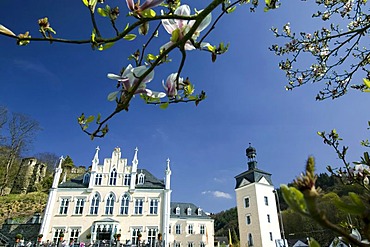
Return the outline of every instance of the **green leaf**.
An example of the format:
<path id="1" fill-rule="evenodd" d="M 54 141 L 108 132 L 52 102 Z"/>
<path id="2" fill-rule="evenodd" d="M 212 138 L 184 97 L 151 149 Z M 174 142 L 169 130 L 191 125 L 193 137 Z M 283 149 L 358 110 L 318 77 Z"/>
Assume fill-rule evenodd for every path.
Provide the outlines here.
<path id="1" fill-rule="evenodd" d="M 101 114 L 99 113 L 96 120 L 96 124 L 99 124 L 101 119 Z"/>
<path id="2" fill-rule="evenodd" d="M 164 103 L 160 105 L 160 109 L 165 109 L 169 106 L 169 102 L 165 102 L 167 103 Z"/>
<path id="3" fill-rule="evenodd" d="M 352 204 L 347 204 L 349 203 L 344 202 L 339 198 L 337 198 L 334 202 L 335 206 L 339 209 L 345 212 L 350 214 L 359 215 L 363 214 L 364 210 L 363 209 Z"/>
<path id="4" fill-rule="evenodd" d="M 147 60 L 152 61 L 157 59 L 157 56 L 156 56 L 152 54 L 148 54 L 147 56 Z"/>
<path id="5" fill-rule="evenodd" d="M 102 16 L 102 17 L 106 17 L 107 15 L 106 11 L 104 10 L 106 9 L 98 8 L 97 10 L 98 14 Z"/>
<path id="6" fill-rule="evenodd" d="M 92 43 L 93 42 L 95 42 L 96 32 L 95 34 L 95 29 L 93 29 L 91 36 Z"/>
<path id="7" fill-rule="evenodd" d="M 143 11 L 142 12 L 143 17 L 148 18 L 152 18 L 156 16 L 156 12 L 154 10 L 150 9 L 147 9 Z"/>
<path id="8" fill-rule="evenodd" d="M 366 208 L 363 202 L 359 196 L 357 194 L 353 192 L 349 192 L 348 194 L 353 202 L 357 205 L 357 207 L 363 208 L 361 209 L 364 211 L 366 210 Z"/>
<path id="9" fill-rule="evenodd" d="M 177 42 L 180 34 L 180 30 L 178 28 L 172 32 L 172 35 L 170 39 L 172 42 Z"/>
<path id="10" fill-rule="evenodd" d="M 130 25 L 129 24 L 128 22 L 126 26 L 124 29 L 124 31 L 128 29 Z"/>
<path id="11" fill-rule="evenodd" d="M 124 39 L 130 41 L 134 40 L 136 37 L 136 35 L 134 34 L 128 34 L 124 36 Z"/>
<path id="12" fill-rule="evenodd" d="M 55 34 L 56 34 L 55 30 L 52 29 L 54 28 L 48 27 L 47 30 Z"/>
<path id="13" fill-rule="evenodd" d="M 215 52 L 216 48 L 217 47 L 213 46 L 209 45 L 208 47 L 207 45 L 208 50 L 212 52 Z"/>
<path id="14" fill-rule="evenodd" d="M 306 212 L 307 208 L 306 209 L 306 204 L 305 202 L 303 193 L 301 192 L 297 189 L 293 187 L 289 187 L 285 185 L 281 185 L 281 189 L 283 197 L 287 204 L 294 210 L 298 212 Z"/>
<path id="15" fill-rule="evenodd" d="M 227 12 L 227 13 L 231 13 L 235 11 L 236 7 L 237 6 L 233 6 L 233 7 L 228 9 Z"/>
<path id="16" fill-rule="evenodd" d="M 100 51 L 105 50 L 111 47 L 116 43 L 113 42 L 109 42 L 111 43 L 107 43 L 103 45 L 99 46 L 98 50 Z"/>
<path id="17" fill-rule="evenodd" d="M 95 117 L 92 115 L 90 115 L 86 120 L 85 124 L 88 124 L 92 122 L 93 120 L 94 122 Z"/>
<path id="18" fill-rule="evenodd" d="M 120 91 L 114 91 L 116 92 L 111 92 L 108 96 L 108 98 L 107 96 L 108 101 L 114 101 L 116 99 L 119 92 Z"/>
<path id="19" fill-rule="evenodd" d="M 89 1 L 87 0 L 83 0 L 81 1 L 85 4 L 84 5 L 88 7 L 89 5 Z"/>
<path id="20" fill-rule="evenodd" d="M 309 238 L 309 247 L 320 247 L 320 244 L 314 239 L 313 238 Z"/>
<path id="21" fill-rule="evenodd" d="M 366 87 L 369 88 L 370 88 L 370 80 L 366 78 L 363 78 L 363 81 Z"/>

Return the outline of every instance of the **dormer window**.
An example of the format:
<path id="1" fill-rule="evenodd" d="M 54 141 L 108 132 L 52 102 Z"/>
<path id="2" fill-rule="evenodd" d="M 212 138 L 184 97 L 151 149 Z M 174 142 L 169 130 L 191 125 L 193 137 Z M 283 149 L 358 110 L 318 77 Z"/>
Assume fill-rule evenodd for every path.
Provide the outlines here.
<path id="1" fill-rule="evenodd" d="M 201 216 L 202 214 L 202 209 L 200 208 L 198 208 L 197 212 L 198 216 Z"/>
<path id="2" fill-rule="evenodd" d="M 89 184 L 90 179 L 90 175 L 91 174 L 88 173 L 84 174 L 83 180 L 83 184 Z"/>
<path id="3" fill-rule="evenodd" d="M 180 215 L 180 207 L 177 206 L 175 210 L 175 214 L 178 215 Z"/>
<path id="4" fill-rule="evenodd" d="M 189 206 L 187 209 L 187 214 L 188 216 L 192 214 L 192 210 Z"/>
<path id="5" fill-rule="evenodd" d="M 138 175 L 138 184 L 144 184 L 145 180 L 145 174 L 141 173 Z"/>

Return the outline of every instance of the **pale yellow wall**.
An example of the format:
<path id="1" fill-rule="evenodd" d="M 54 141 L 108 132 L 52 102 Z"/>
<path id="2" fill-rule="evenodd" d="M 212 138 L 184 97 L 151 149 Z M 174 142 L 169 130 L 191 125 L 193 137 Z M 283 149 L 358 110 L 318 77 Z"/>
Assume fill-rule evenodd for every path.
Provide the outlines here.
<path id="1" fill-rule="evenodd" d="M 174 241 L 181 243 L 181 247 L 187 247 L 189 242 L 193 242 L 193 247 L 199 247 L 202 241 L 207 247 L 213 247 L 214 241 L 214 223 L 213 219 L 200 219 L 192 218 L 186 219 L 172 218 L 170 219 L 171 233 L 169 239 L 170 246 L 173 247 L 174 245 Z M 176 227 L 177 223 L 181 225 L 181 234 L 176 234 Z M 193 234 L 188 234 L 188 225 L 193 225 Z M 200 234 L 200 225 L 205 225 L 205 234 Z"/>

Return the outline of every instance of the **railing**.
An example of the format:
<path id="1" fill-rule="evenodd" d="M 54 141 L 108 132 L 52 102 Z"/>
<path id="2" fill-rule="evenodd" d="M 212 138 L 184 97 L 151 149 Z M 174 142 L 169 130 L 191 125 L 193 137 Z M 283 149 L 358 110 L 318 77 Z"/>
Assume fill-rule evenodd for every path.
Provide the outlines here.
<path id="1" fill-rule="evenodd" d="M 10 239 L 5 235 L 0 232 L 0 240 L 3 244 L 4 243 L 5 246 L 10 246 Z"/>

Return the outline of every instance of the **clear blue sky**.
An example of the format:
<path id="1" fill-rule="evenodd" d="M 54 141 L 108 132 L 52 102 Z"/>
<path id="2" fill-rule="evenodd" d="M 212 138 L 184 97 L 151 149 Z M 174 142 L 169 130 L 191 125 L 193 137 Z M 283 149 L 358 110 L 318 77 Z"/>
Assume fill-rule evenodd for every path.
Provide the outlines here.
<path id="1" fill-rule="evenodd" d="M 44 130 L 38 136 L 29 155 L 45 152 L 71 156 L 76 165 L 90 166 L 97 145 L 101 147 L 100 158 L 109 157 L 114 147 L 120 147 L 125 158 L 132 159 L 135 147 L 139 147 L 139 166 L 148 169 L 159 178 L 163 178 L 167 157 L 171 160 L 173 201 L 192 202 L 210 212 L 218 212 L 235 206 L 234 177 L 247 169 L 245 151 L 250 141 L 257 150 L 258 165 L 260 169 L 270 172 L 275 186 L 290 182 L 304 169 L 305 161 L 309 155 L 315 155 L 319 172 L 324 172 L 327 165 L 340 166 L 340 162 L 330 148 L 324 145 L 315 132 L 336 128 L 350 147 L 349 151 L 351 159 L 358 159 L 363 150 L 359 144 L 360 140 L 366 137 L 368 95 L 350 91 L 348 95 L 335 101 L 315 102 L 315 95 L 322 85 L 309 85 L 287 93 L 284 88 L 286 81 L 283 72 L 278 69 L 279 58 L 268 50 L 269 46 L 277 42 L 269 29 L 273 26 L 280 27 L 287 22 L 291 23 L 292 29 L 311 31 L 319 25 L 310 18 L 314 11 L 309 3 L 298 1 L 283 2 L 280 9 L 266 13 L 260 7 L 256 13 L 249 13 L 249 6 L 242 6 L 221 21 L 207 41 L 215 44 L 220 41 L 230 42 L 230 51 L 212 63 L 208 52 L 189 52 L 183 76 L 188 76 L 198 90 L 206 90 L 208 98 L 197 107 L 192 104 L 172 105 L 166 110 L 146 105 L 138 98 L 133 100 L 129 112 L 121 114 L 110 122 L 110 132 L 105 138 L 92 141 L 79 128 L 76 119 L 83 111 L 86 115 L 99 113 L 108 114 L 115 106 L 105 100 L 109 93 L 115 90 L 115 82 L 106 77 L 107 73 L 118 73 L 122 67 L 128 65 L 127 56 L 143 43 L 143 38 L 130 43 L 120 42 L 104 52 L 92 51 L 88 44 L 82 46 L 33 42 L 25 47 L 17 47 L 14 41 L 0 36 L 0 104 L 8 107 L 9 111 L 24 113 L 39 121 Z M 39 37 L 37 19 L 47 16 L 58 37 L 85 39 L 91 34 L 91 27 L 88 14 L 81 1 L 50 1 L 44 0 L 30 1 L 2 0 L 0 6 L 0 23 L 19 34 L 29 30 L 33 37 Z M 176 69 L 178 56 L 175 55 L 173 64 L 162 66 L 156 72 L 150 88 L 161 89 L 161 81 Z M 168 41 L 169 35 L 161 28 L 159 38 L 154 42 L 153 49 Z M 128 12 L 123 0 L 106 2 L 112 6 L 119 4 L 122 18 Z M 210 1 L 187 1 L 199 9 Z M 104 33 L 113 35 L 112 31 L 105 28 Z M 126 23 L 120 23 L 121 30 Z"/>

